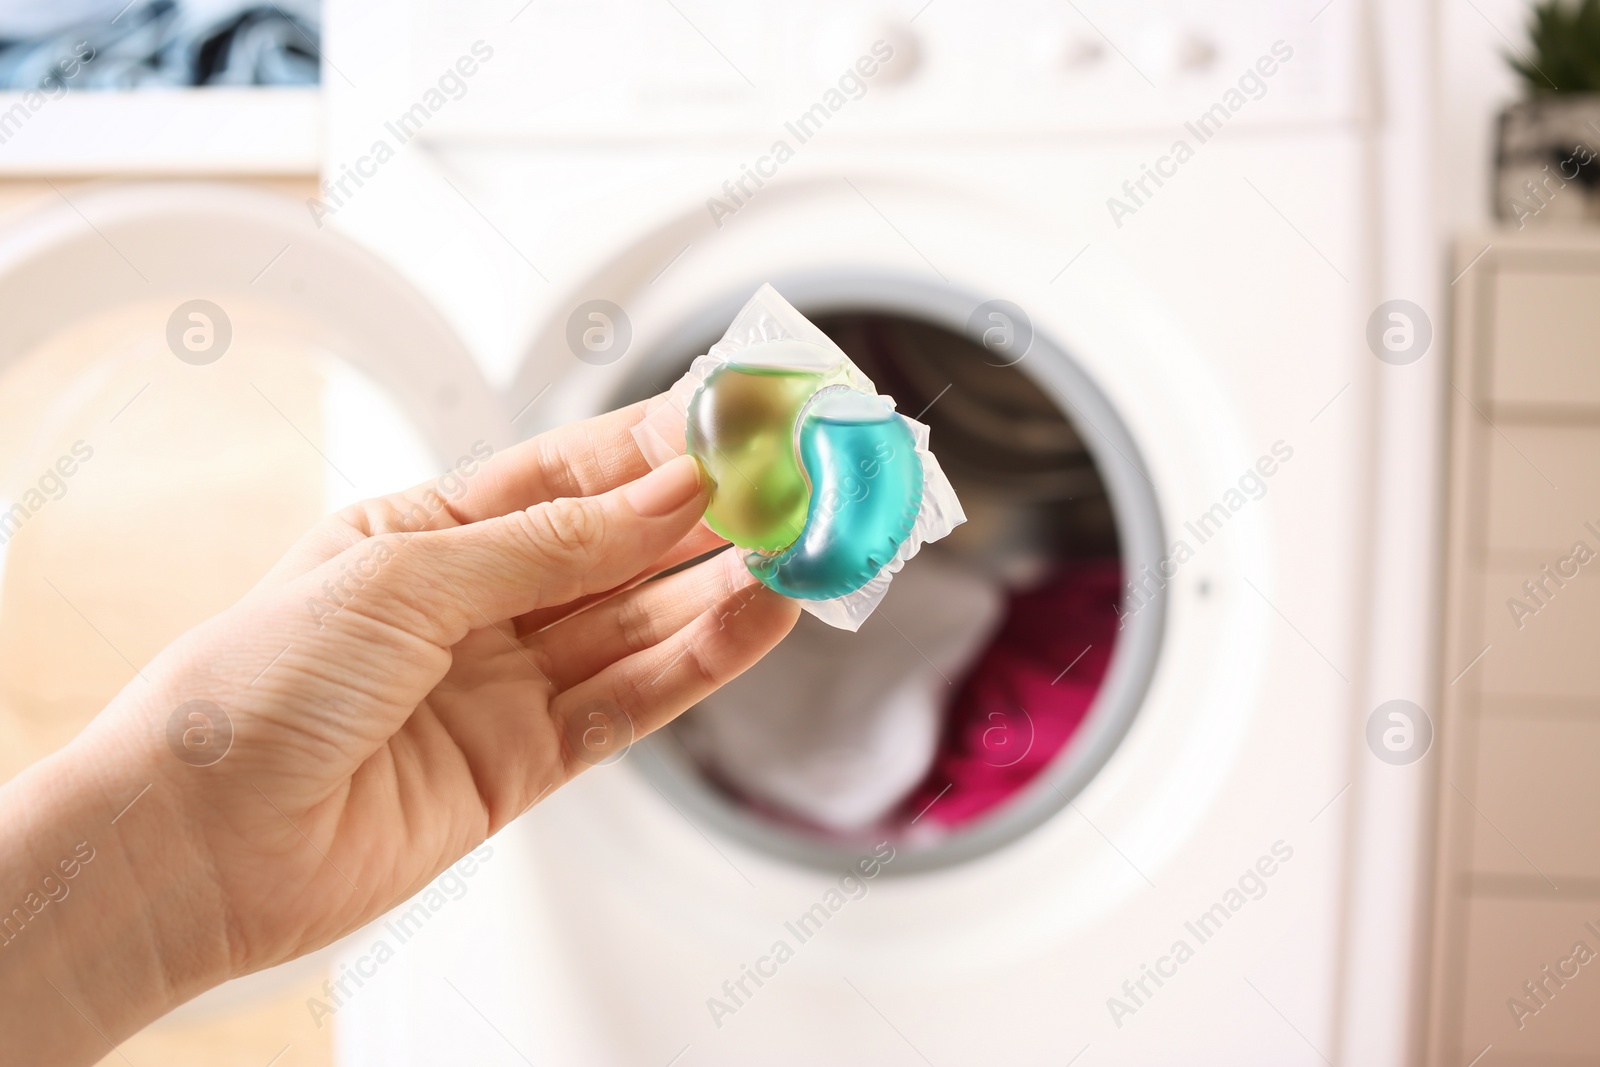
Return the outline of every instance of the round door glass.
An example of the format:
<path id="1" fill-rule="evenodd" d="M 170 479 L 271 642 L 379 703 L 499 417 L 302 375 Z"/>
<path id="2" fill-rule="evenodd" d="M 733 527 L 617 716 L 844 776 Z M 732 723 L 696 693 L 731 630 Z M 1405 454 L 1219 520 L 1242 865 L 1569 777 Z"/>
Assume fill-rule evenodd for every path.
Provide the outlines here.
<path id="1" fill-rule="evenodd" d="M 911 301 L 893 290 L 805 301 L 803 285 L 785 291 L 908 414 L 930 425 L 932 449 L 954 484 L 969 519 L 945 540 L 925 548 L 896 578 L 884 603 L 857 634 L 832 629 L 805 614 L 778 650 L 646 744 L 640 765 L 676 802 L 758 848 L 806 862 L 829 864 L 887 838 L 907 857 L 902 872 L 959 862 L 1012 840 L 1063 807 L 1104 762 L 1136 711 L 1155 658 L 1162 605 L 1150 601 L 1125 620 L 1124 582 L 1161 545 L 1159 518 L 1149 484 L 1125 459 L 1138 453 L 1116 413 L 1064 352 L 1036 338 L 1025 360 L 987 347 L 967 328 L 957 300 L 941 313 L 938 294 Z M 663 389 L 717 336 L 690 332 L 656 353 L 628 399 Z"/>

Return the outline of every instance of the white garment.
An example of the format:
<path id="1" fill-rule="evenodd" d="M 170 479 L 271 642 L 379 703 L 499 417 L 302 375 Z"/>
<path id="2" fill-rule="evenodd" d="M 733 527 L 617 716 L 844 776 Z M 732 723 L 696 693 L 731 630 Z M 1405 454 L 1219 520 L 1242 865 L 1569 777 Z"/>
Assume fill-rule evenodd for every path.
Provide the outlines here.
<path id="1" fill-rule="evenodd" d="M 702 766 L 749 796 L 831 830 L 846 832 L 867 827 L 891 811 L 927 775 L 940 735 L 943 709 L 954 696 L 954 686 L 986 645 L 1001 621 L 1004 596 L 996 584 L 938 550 L 927 550 L 899 573 L 883 604 L 858 633 L 838 630 L 803 614 L 792 634 L 758 665 L 699 704 L 676 729 L 677 736 Z"/>

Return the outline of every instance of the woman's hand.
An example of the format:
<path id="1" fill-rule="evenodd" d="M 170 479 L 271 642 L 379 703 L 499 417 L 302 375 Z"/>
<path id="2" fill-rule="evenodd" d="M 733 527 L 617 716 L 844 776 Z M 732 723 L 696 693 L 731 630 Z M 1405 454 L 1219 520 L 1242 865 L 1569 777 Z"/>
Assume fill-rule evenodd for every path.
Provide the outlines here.
<path id="1" fill-rule="evenodd" d="M 708 498 L 702 472 L 690 457 L 649 472 L 629 432 L 643 413 L 638 405 L 536 438 L 481 465 L 470 459 L 437 483 L 354 506 L 316 527 L 242 602 L 183 636 L 146 667 L 77 741 L 0 791 L 0 813 L 23 805 L 41 813 L 0 832 L 0 841 L 28 861 L 0 873 L 1 909 L 36 881 L 28 862 L 48 870 L 82 838 L 97 852 L 75 877 L 76 894 L 0 947 L 0 1003 L 18 988 L 16 966 L 26 958 L 59 988 L 23 998 L 84 1037 L 88 1057 L 211 984 L 301 955 L 361 926 L 421 888 L 450 863 L 589 765 L 608 761 L 753 664 L 790 630 L 798 608 L 753 582 L 732 552 L 647 584 L 641 581 L 720 544 L 699 522 Z M 89 944 L 142 961 L 150 976 L 144 997 L 84 961 Z M 39 1046 L 40 1061 L 70 1062 L 58 1045 Z M 148 794 L 116 814 L 148 782 Z"/>

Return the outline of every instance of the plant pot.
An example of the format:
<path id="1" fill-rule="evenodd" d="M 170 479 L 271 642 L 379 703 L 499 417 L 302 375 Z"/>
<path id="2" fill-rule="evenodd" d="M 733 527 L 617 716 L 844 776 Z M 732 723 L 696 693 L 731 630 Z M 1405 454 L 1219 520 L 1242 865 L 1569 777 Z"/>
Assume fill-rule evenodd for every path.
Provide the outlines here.
<path id="1" fill-rule="evenodd" d="M 1600 93 L 1570 93 L 1536 98 L 1507 106 L 1499 116 L 1496 161 L 1494 207 L 1496 218 L 1515 223 L 1519 230 L 1531 225 L 1568 225 L 1600 221 Z"/>

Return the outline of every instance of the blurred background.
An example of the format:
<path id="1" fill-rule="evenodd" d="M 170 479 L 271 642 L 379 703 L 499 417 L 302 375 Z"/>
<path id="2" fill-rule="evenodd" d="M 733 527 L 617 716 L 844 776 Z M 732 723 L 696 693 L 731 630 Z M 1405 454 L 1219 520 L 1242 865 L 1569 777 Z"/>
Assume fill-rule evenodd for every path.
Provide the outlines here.
<path id="1" fill-rule="evenodd" d="M 124 1044 L 106 1063 L 209 1065 L 744 1063 L 1554 1065 L 1600 1060 L 1600 718 L 1600 577 L 1600 362 L 1600 2 L 1496 0 L 884 0 L 510 0 L 490 2 L 0 0 L 0 777 L 64 745 L 163 644 L 238 597 L 327 510 L 440 473 L 460 457 L 653 394 L 672 382 L 768 280 L 840 344 L 904 413 L 923 419 L 970 521 L 915 559 L 859 634 L 809 619 L 748 676 L 540 805 L 426 895 L 312 958 L 216 989 Z"/>

